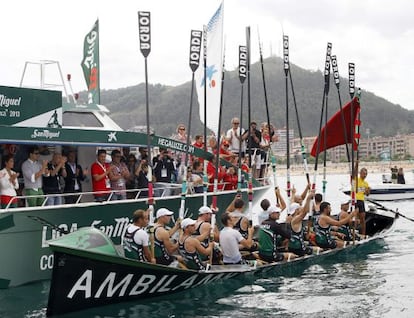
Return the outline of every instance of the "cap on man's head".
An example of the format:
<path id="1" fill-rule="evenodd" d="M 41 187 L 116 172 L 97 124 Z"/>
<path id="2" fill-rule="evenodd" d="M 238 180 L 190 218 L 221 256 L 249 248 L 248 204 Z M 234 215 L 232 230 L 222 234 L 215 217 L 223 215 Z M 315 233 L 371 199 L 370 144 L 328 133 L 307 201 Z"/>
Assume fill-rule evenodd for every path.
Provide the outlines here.
<path id="1" fill-rule="evenodd" d="M 210 213 L 211 214 L 213 213 L 211 209 L 212 208 L 210 208 L 207 206 L 204 206 L 200 207 L 199 211 L 199 215 L 206 214 Z"/>
<path id="2" fill-rule="evenodd" d="M 287 214 L 290 215 L 294 213 L 299 207 L 300 209 L 300 205 L 297 203 L 295 202 L 290 205 L 290 206 Z"/>
<path id="3" fill-rule="evenodd" d="M 192 225 L 193 225 L 197 222 L 196 221 L 190 218 L 186 218 L 182 220 L 181 223 L 181 228 L 184 229 L 189 226 Z"/>
<path id="4" fill-rule="evenodd" d="M 280 213 L 281 211 L 281 209 L 275 206 L 271 205 L 266 211 L 267 211 L 269 215 L 273 213 L 278 212 Z"/>
<path id="5" fill-rule="evenodd" d="M 158 209 L 156 214 L 156 218 L 159 218 L 166 215 L 169 216 L 173 215 L 174 213 L 171 211 L 165 208 L 161 208 L 159 209 Z"/>
<path id="6" fill-rule="evenodd" d="M 348 199 L 345 200 L 345 199 L 341 201 L 341 205 L 345 205 L 350 204 L 350 200 Z"/>

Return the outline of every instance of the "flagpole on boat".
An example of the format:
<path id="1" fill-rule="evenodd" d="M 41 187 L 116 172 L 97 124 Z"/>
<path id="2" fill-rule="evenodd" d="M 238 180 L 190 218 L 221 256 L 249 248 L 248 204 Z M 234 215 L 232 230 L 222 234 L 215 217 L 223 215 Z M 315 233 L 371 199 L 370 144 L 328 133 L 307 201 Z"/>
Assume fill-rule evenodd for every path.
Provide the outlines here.
<path id="1" fill-rule="evenodd" d="M 196 30 L 191 30 L 190 41 L 189 65 L 192 72 L 191 90 L 190 99 L 190 104 L 188 122 L 188 130 L 187 135 L 185 156 L 183 176 L 182 182 L 181 203 L 179 213 L 179 218 L 182 220 L 184 217 L 186 194 L 187 194 L 187 170 L 189 158 L 190 137 L 191 129 L 192 114 L 193 102 L 194 89 L 195 79 L 195 72 L 198 68 L 200 63 L 201 48 L 202 42 L 202 31 Z"/>
<path id="2" fill-rule="evenodd" d="M 150 219 L 149 223 L 150 225 L 154 224 L 154 204 L 153 189 L 152 170 L 151 147 L 150 149 L 151 141 L 150 123 L 149 108 L 149 99 L 148 76 L 148 67 L 147 58 L 150 53 L 151 49 L 151 16 L 149 11 L 138 11 L 139 36 L 140 42 L 140 50 L 144 58 L 145 70 L 145 81 L 146 111 L 147 145 L 148 155 L 147 159 L 148 163 L 148 171 L 147 175 L 148 183 L 148 202 L 150 213 Z"/>
<path id="3" fill-rule="evenodd" d="M 239 131 L 239 142 L 238 165 L 238 182 L 237 193 L 241 195 L 242 181 L 242 168 L 241 170 L 242 162 L 242 148 L 243 140 L 242 142 L 243 112 L 243 107 L 244 87 L 244 83 L 246 79 L 247 75 L 247 46 L 239 46 L 239 78 L 241 86 L 240 106 Z"/>
<path id="4" fill-rule="evenodd" d="M 330 85 L 331 53 L 332 49 L 332 45 L 329 41 L 327 45 L 327 46 L 325 66 L 325 73 L 324 71 L 325 83 L 324 95 L 325 105 L 325 127 L 327 127 L 328 115 L 328 100 Z M 326 195 L 326 186 L 327 182 L 326 177 L 326 172 L 327 150 L 326 148 L 327 144 L 327 129 L 325 129 L 324 134 L 324 148 L 323 167 L 323 171 L 322 190 L 323 198 L 325 201 Z"/>

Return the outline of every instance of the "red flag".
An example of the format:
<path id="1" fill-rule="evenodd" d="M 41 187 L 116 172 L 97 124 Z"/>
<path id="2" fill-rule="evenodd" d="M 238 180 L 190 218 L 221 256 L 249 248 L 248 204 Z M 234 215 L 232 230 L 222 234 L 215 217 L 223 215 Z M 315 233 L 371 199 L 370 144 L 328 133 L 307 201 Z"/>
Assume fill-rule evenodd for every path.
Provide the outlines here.
<path id="1" fill-rule="evenodd" d="M 323 127 L 320 136 L 319 150 L 318 154 L 325 151 L 325 129 L 327 129 L 327 135 L 326 150 L 343 144 L 351 143 L 355 146 L 355 142 L 352 143 L 351 136 L 351 132 L 354 131 L 355 133 L 355 125 L 361 125 L 358 119 L 358 115 L 360 111 L 360 106 L 358 97 L 354 97 L 354 99 L 346 104 L 342 109 L 344 115 L 346 131 L 347 140 L 345 140 L 341 111 L 339 110 L 332 116 L 325 127 Z M 318 136 L 314 141 L 311 152 L 311 156 L 315 157 L 317 153 Z M 351 107 L 353 110 L 354 125 L 351 125 Z M 354 136 L 356 140 L 359 139 L 359 134 Z"/>

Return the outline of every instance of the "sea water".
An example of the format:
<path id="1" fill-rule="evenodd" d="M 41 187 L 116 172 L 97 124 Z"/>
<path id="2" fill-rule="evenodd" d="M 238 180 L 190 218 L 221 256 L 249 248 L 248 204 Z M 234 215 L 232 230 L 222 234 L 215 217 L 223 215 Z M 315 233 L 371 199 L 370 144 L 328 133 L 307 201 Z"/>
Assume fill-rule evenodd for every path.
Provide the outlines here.
<path id="1" fill-rule="evenodd" d="M 347 255 L 332 256 L 312 265 L 298 264 L 292 270 L 258 277 L 249 277 L 215 283 L 189 291 L 156 299 L 105 306 L 69 314 L 61 317 L 92 317 L 96 318 L 145 317 L 267 317 L 386 317 L 410 318 L 414 316 L 414 223 L 399 217 L 394 231 L 384 239 L 368 245 Z M 49 285 L 49 281 L 46 281 L 0 291 L 0 317 L 45 317 Z M 349 184 L 349 175 L 328 175 L 326 200 L 331 202 L 334 213 L 339 211 L 339 202 L 345 197 L 338 189 Z M 414 199 L 413 201 L 383 202 L 385 206 L 410 217 L 414 218 Z M 295 176 L 290 179 L 300 194 L 303 190 L 305 185 L 305 176 Z M 381 174 L 369 174 L 367 180 L 372 183 L 381 181 Z M 286 178 L 277 178 L 280 189 L 286 189 Z M 321 188 L 321 178 L 317 178 L 317 188 Z M 268 194 L 270 198 L 274 198 L 272 189 Z M 405 180 L 411 180 L 412 176 L 408 173 Z"/>

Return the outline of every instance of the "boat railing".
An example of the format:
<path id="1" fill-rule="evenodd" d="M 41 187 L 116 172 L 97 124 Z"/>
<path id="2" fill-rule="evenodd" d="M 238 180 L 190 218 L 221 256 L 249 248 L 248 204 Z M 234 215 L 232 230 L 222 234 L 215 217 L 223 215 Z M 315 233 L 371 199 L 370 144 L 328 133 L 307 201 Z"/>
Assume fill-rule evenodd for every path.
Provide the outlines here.
<path id="1" fill-rule="evenodd" d="M 15 211 L 23 209 L 44 208 L 50 207 L 50 208 L 58 206 L 65 207 L 77 205 L 94 204 L 102 203 L 94 201 L 94 194 L 102 194 L 102 192 L 71 192 L 69 193 L 48 194 L 38 195 L 20 195 L 12 197 L 9 202 L 4 208 L 0 209 L 0 213 Z M 135 188 L 133 189 L 108 191 L 104 194 L 109 194 L 103 202 L 115 202 L 120 200 L 115 199 L 115 195 L 119 193 L 124 194 L 126 198 L 121 200 L 124 201 L 142 201 L 146 202 L 148 199 L 148 188 Z M 163 199 L 167 199 L 171 197 L 179 196 L 181 194 L 182 184 L 156 182 L 154 185 L 154 198 Z M 36 199 L 40 197 L 42 198 L 41 204 L 36 206 L 28 206 L 28 199 Z M 49 198 L 55 198 L 57 197 L 61 198 L 61 204 L 55 205 L 48 205 Z M 188 194 L 189 195 L 199 196 L 204 194 L 202 193 L 197 193 L 190 190 Z M 70 197 L 72 198 L 76 197 L 77 198 L 70 203 L 66 203 L 65 199 Z M 218 190 L 219 192 L 228 191 L 236 191 L 234 190 L 227 190 L 224 186 Z M 19 206 L 15 207 L 14 204 L 17 200 Z M 246 186 L 242 188 L 246 191 Z M 211 191 L 208 195 L 212 195 Z"/>

